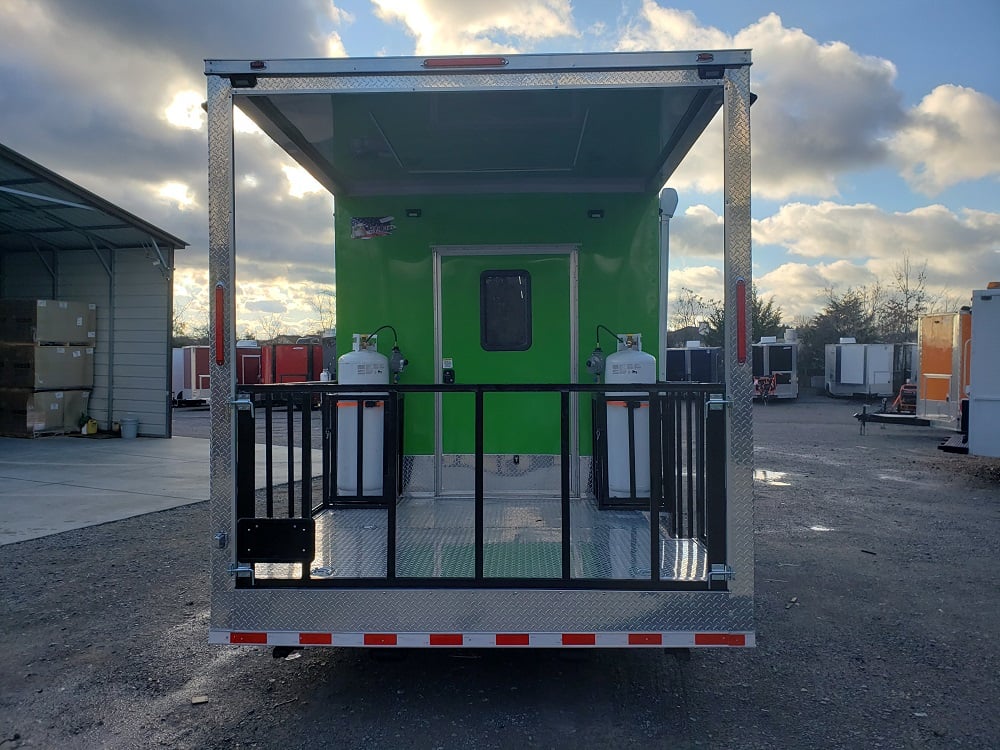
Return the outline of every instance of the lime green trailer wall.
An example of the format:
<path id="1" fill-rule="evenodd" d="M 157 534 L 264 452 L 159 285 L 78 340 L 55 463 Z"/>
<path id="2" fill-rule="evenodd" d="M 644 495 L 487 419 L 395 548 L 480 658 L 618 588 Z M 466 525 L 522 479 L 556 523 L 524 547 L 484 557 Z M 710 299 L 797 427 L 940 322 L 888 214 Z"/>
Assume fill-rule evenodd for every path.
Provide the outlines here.
<path id="1" fill-rule="evenodd" d="M 443 246 L 576 246 L 579 250 L 578 303 L 578 380 L 589 381 L 584 363 L 594 345 L 598 323 L 620 333 L 642 333 L 644 351 L 658 353 L 658 195 L 581 193 L 354 198 L 341 196 L 336 203 L 336 269 L 338 312 L 338 351 L 349 351 L 353 333 L 368 333 L 387 323 L 398 331 L 400 346 L 410 362 L 401 382 L 434 384 L 440 364 L 434 357 L 434 309 L 433 248 Z M 410 455 L 434 454 L 434 401 L 432 395 L 412 394 L 407 398 L 404 449 Z M 351 238 L 351 218 L 392 216 L 395 229 L 390 235 L 363 240 Z M 590 455 L 590 413 L 587 400 L 581 399 L 580 418 L 581 454 Z M 607 353 L 614 351 L 615 342 L 603 333 L 602 345 Z M 535 331 L 533 346 L 544 346 L 543 331 Z M 486 382 L 507 382 L 502 371 Z M 533 305 L 544 308 L 546 299 L 535 297 Z M 407 209 L 419 209 L 419 217 L 407 217 Z M 604 212 L 600 218 L 591 218 L 592 209 Z M 384 334 L 379 349 L 387 352 Z"/>

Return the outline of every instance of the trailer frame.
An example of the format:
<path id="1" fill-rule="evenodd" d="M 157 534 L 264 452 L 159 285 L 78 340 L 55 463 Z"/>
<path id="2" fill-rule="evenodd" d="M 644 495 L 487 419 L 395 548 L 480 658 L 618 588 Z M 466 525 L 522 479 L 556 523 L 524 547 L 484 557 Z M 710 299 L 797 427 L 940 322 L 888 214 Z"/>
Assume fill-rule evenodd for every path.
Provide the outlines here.
<path id="1" fill-rule="evenodd" d="M 755 646 L 753 618 L 753 461 L 749 290 L 751 282 L 750 201 L 750 57 L 749 50 L 484 57 L 206 61 L 209 156 L 209 249 L 211 297 L 211 442 L 210 446 L 211 588 L 210 641 L 214 643 L 295 646 L 736 647 Z M 599 91 L 676 90 L 695 99 L 649 171 L 602 188 L 651 193 L 665 183 L 716 112 L 709 104 L 716 101 L 723 114 L 726 350 L 723 390 L 704 401 L 723 416 L 725 514 L 716 521 L 725 529 L 725 562 L 707 573 L 701 590 L 661 590 L 651 584 L 577 589 L 551 581 L 539 587 L 520 587 L 517 580 L 486 586 L 393 588 L 377 582 L 319 589 L 253 587 L 254 565 L 239 559 L 236 543 L 239 498 L 247 483 L 238 470 L 238 424 L 253 412 L 253 399 L 237 391 L 234 370 L 235 323 L 235 239 L 233 103 L 252 109 L 272 137 L 335 194 L 342 189 L 335 175 L 297 134 L 284 130 L 277 103 L 300 94 L 343 96 L 369 91 L 418 94 L 422 92 L 555 91 L 570 89 Z M 468 189 L 486 191 L 501 178 L 480 174 Z M 575 189 L 556 175 L 544 188 L 553 191 Z M 653 402 L 664 384 L 641 385 Z M 660 256 L 661 289 L 666 293 L 666 263 Z M 579 384 L 562 384 L 565 396 Z"/>

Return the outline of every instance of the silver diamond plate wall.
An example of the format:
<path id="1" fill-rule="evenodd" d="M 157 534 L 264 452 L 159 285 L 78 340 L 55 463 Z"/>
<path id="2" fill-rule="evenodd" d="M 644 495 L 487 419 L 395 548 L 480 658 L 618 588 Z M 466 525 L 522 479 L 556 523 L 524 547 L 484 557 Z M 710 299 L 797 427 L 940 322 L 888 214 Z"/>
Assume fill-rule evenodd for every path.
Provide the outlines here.
<path id="1" fill-rule="evenodd" d="M 236 590 L 227 569 L 232 561 L 232 546 L 212 551 L 212 626 L 219 629 L 418 632 L 529 631 L 535 632 L 600 631 L 740 631 L 753 629 L 753 525 L 751 363 L 737 364 L 727 356 L 726 382 L 732 404 L 729 422 L 729 560 L 737 577 L 730 582 L 731 592 L 472 590 Z M 350 91 L 481 90 L 493 88 L 614 87 L 724 86 L 726 303 L 727 351 L 736 352 L 735 281 L 742 277 L 750 285 L 750 200 L 749 53 L 739 53 L 738 62 L 728 56 L 724 80 L 702 80 L 694 67 L 603 70 L 576 69 L 464 74 L 404 75 L 391 71 L 381 74 L 308 75 L 308 66 L 299 72 L 289 69 L 296 61 L 280 61 L 281 76 L 260 75 L 256 88 L 236 91 L 241 96 Z M 234 279 L 232 91 L 227 77 L 209 74 L 208 97 L 211 283 L 222 283 L 226 295 L 223 334 L 227 363 L 212 366 L 211 529 L 232 534 L 234 485 L 234 423 L 227 403 L 233 394 L 232 348 L 234 343 L 231 293 Z M 678 61 L 677 53 L 653 53 L 645 58 Z M 209 73 L 223 71 L 226 63 L 208 62 Z M 427 480 L 418 470 L 409 477 L 421 487 Z M 750 324 L 746 321 L 748 353 Z"/>
<path id="2" fill-rule="evenodd" d="M 210 76 L 208 80 L 209 233 L 210 316 L 210 385 L 211 389 L 210 484 L 211 530 L 206 535 L 206 543 L 210 543 L 212 535 L 222 532 L 232 541 L 234 534 L 235 459 L 233 420 L 230 407 L 235 381 L 235 369 L 233 365 L 234 329 L 232 293 L 235 273 L 234 235 L 233 140 L 233 116 L 229 79 Z M 211 558 L 212 600 L 211 615 L 213 625 L 230 619 L 228 611 L 233 589 L 233 580 L 228 570 L 232 559 L 232 544 L 224 548 L 214 545 Z M 222 332 L 225 361 L 222 365 L 216 363 L 216 285 L 222 285 L 224 303 Z"/>
<path id="3" fill-rule="evenodd" d="M 732 402 L 728 427 L 729 463 L 727 475 L 727 498 L 729 513 L 727 528 L 728 547 L 727 558 L 736 578 L 729 584 L 734 597 L 744 597 L 746 610 L 752 619 L 754 563 L 753 536 L 753 431 L 751 385 L 752 381 L 751 258 L 751 232 L 750 209 L 751 192 L 750 103 L 749 67 L 726 70 L 724 112 L 725 165 L 725 243 L 726 351 L 725 366 L 728 397 Z M 745 280 L 746 295 L 744 339 L 746 358 L 743 364 L 737 361 L 739 325 L 737 319 L 736 290 L 739 279 Z"/>

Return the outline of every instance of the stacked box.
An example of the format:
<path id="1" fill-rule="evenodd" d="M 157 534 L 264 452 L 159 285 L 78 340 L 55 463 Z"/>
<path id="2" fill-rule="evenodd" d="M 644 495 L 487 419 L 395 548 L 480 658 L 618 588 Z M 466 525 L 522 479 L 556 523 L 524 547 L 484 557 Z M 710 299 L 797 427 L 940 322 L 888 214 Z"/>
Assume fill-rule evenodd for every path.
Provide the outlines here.
<path id="1" fill-rule="evenodd" d="M 51 300 L 0 300 L 0 434 L 19 437 L 79 431 L 82 417 L 86 415 L 94 378 L 94 346 L 96 342 L 96 304 Z"/>
<path id="2" fill-rule="evenodd" d="M 0 382 L 5 387 L 44 390 L 92 389 L 94 375 L 94 347 L 74 346 L 0 343 Z"/>
<path id="3" fill-rule="evenodd" d="M 0 389 L 0 435 L 11 437 L 32 437 L 43 434 L 79 432 L 81 416 L 86 414 L 90 394 L 89 390 L 55 391 L 35 391 L 28 389 Z"/>
<path id="4" fill-rule="evenodd" d="M 0 300 L 0 341 L 7 343 L 72 344 L 94 345 L 96 338 L 96 304 L 54 300 Z"/>

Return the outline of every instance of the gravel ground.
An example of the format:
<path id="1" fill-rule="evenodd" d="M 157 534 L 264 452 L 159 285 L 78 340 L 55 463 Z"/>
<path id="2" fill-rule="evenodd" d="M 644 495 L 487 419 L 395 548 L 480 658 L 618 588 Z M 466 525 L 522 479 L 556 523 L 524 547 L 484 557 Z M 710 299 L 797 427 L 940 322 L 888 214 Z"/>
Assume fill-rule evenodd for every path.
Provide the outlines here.
<path id="1" fill-rule="evenodd" d="M 683 659 L 658 651 L 376 651 L 312 649 L 276 661 L 262 648 L 207 646 L 210 539 L 207 503 L 0 547 L 0 623 L 8 653 L 0 667 L 0 750 L 19 748 L 628 748 L 1000 748 L 997 622 L 1000 605 L 990 569 L 1000 556 L 1000 461 L 945 454 L 935 448 L 946 433 L 927 428 L 869 425 L 864 436 L 852 416 L 857 404 L 808 397 L 756 407 L 758 649 L 700 650 Z M 207 411 L 177 410 L 175 435 L 205 435 Z"/>

